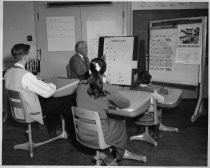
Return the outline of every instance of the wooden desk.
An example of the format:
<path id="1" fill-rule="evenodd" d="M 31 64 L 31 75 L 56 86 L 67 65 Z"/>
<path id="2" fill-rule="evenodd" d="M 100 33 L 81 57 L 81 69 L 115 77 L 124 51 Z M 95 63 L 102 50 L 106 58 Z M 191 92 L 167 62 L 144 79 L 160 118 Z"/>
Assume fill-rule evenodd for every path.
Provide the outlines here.
<path id="1" fill-rule="evenodd" d="M 182 91 L 181 89 L 177 89 L 169 88 L 169 90 L 168 88 L 169 92 L 168 94 L 164 94 L 158 93 L 161 94 L 164 98 L 164 102 L 162 103 L 158 103 L 157 101 L 157 105 L 158 107 L 167 108 L 173 108 L 175 107 L 181 102 L 182 98 Z"/>
<path id="2" fill-rule="evenodd" d="M 56 90 L 54 94 L 53 93 L 53 97 L 61 97 L 66 96 L 72 94 L 76 92 L 76 89 L 78 85 L 79 81 L 78 79 L 74 79 L 64 78 L 55 77 L 48 79 L 44 80 L 45 82 L 50 83 L 50 82 L 56 85 Z"/>
<path id="3" fill-rule="evenodd" d="M 129 117 L 135 117 L 139 115 L 144 113 L 149 107 L 150 106 L 150 102 L 151 94 L 147 92 L 140 91 L 128 90 L 120 90 L 120 93 L 125 97 L 129 99 L 131 104 L 130 107 L 122 109 L 117 110 L 113 110 L 109 109 L 107 113 L 117 115 Z"/>

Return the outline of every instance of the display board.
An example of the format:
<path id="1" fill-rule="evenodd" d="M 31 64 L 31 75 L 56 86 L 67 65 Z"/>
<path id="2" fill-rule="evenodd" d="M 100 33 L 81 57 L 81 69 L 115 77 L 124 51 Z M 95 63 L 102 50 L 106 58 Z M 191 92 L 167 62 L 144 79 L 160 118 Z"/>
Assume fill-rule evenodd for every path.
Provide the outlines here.
<path id="1" fill-rule="evenodd" d="M 202 45 L 203 37 L 203 27 L 202 20 L 197 18 L 193 19 L 182 19 L 163 21 L 159 21 L 151 22 L 150 26 L 149 57 L 149 71 L 152 76 L 153 81 L 161 82 L 166 83 L 181 84 L 188 85 L 197 86 L 200 81 L 200 70 L 201 66 L 203 49 Z"/>
<path id="2" fill-rule="evenodd" d="M 143 44 L 141 51 L 142 55 L 139 55 L 138 69 L 142 71 L 143 70 L 147 69 L 147 56 L 149 56 L 149 24 L 151 21 L 166 20 L 180 18 L 198 17 L 209 16 L 208 7 L 207 5 L 206 9 L 172 9 L 163 9 L 139 10 L 133 10 L 133 34 L 134 36 L 138 36 L 140 44 L 142 40 L 142 46 Z M 145 53 L 142 53 L 142 51 L 145 50 Z M 206 55 L 208 52 L 207 50 Z"/>
<path id="3" fill-rule="evenodd" d="M 149 27 L 148 29 L 149 24 L 151 21 L 166 20 L 180 18 L 186 18 L 193 17 L 208 16 L 208 7 L 205 8 L 207 9 L 176 9 L 170 10 L 172 9 L 168 9 L 144 10 L 133 10 L 133 34 L 134 36 L 138 36 L 139 40 L 139 41 L 144 40 L 145 42 L 145 54 L 148 55 L 149 53 Z"/>
<path id="4" fill-rule="evenodd" d="M 136 58 L 138 54 L 138 45 L 138 41 L 137 37 L 129 36 L 110 36 L 108 37 L 103 37 L 99 39 L 99 57 L 104 56 L 106 60 L 107 66 L 106 74 L 105 74 L 108 80 L 111 84 L 124 85 L 131 85 L 131 81 L 132 69 L 137 68 L 137 62 Z"/>

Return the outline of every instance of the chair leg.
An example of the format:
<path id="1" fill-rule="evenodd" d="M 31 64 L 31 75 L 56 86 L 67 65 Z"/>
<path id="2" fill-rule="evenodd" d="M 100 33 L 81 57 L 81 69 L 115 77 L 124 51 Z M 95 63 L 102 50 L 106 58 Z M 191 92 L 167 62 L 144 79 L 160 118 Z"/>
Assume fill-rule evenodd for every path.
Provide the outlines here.
<path id="1" fill-rule="evenodd" d="M 94 158 L 96 161 L 96 166 L 101 166 L 100 152 L 98 149 L 96 152 L 96 156 L 95 154 Z"/>
<path id="2" fill-rule="evenodd" d="M 159 130 L 162 131 L 174 132 L 178 133 L 178 128 L 173 127 L 169 127 L 162 124 L 162 109 L 160 109 L 159 112 L 160 121 Z"/>
<path id="3" fill-rule="evenodd" d="M 29 135 L 28 136 L 29 141 L 25 143 L 15 145 L 13 148 L 14 148 L 14 150 L 18 149 L 25 150 L 29 150 L 30 152 L 30 157 L 32 158 L 34 156 L 33 152 L 34 144 L 32 140 L 32 137 L 31 124 L 28 124 L 28 130 L 25 132 Z"/>
<path id="4" fill-rule="evenodd" d="M 147 162 L 147 160 L 146 156 L 140 155 L 133 153 L 129 152 L 131 151 L 125 150 L 125 152 L 123 158 L 126 159 L 138 160 L 139 161 Z"/>
<path id="5" fill-rule="evenodd" d="M 25 150 L 29 150 L 30 152 L 30 157 L 32 158 L 34 156 L 33 151 L 34 148 L 48 143 L 56 140 L 59 139 L 64 138 L 62 139 L 67 139 L 68 137 L 68 136 L 65 130 L 65 122 L 63 118 L 62 119 L 62 133 L 56 137 L 50 139 L 42 142 L 36 143 L 33 142 L 32 137 L 31 124 L 28 124 L 28 130 L 25 132 L 27 132 L 29 141 L 25 143 L 15 145 L 13 148 L 14 148 L 14 150 L 18 149 Z"/>
<path id="6" fill-rule="evenodd" d="M 37 147 L 48 143 L 54 141 L 58 139 L 62 139 L 60 138 L 64 139 L 67 139 L 68 137 L 68 136 L 65 130 L 65 122 L 63 118 L 62 119 L 62 130 L 61 134 L 56 137 L 50 139 L 39 143 L 34 144 L 34 147 Z"/>
<path id="7" fill-rule="evenodd" d="M 179 132 L 178 128 L 173 127 L 169 127 L 164 125 L 161 123 L 160 122 L 159 130 L 162 131 L 174 132 L 178 133 Z"/>
<path id="8" fill-rule="evenodd" d="M 13 149 L 15 150 L 19 149 L 26 150 L 30 150 L 29 146 L 29 142 L 24 143 L 15 145 L 14 145 Z"/>
<path id="9" fill-rule="evenodd" d="M 33 156 L 33 144 L 32 137 L 31 124 L 28 124 L 28 132 L 27 130 L 29 141 L 30 155 L 31 159 Z"/>
<path id="10" fill-rule="evenodd" d="M 130 137 L 131 142 L 133 140 L 139 140 L 146 141 L 154 145 L 155 146 L 157 146 L 157 142 L 150 136 L 148 129 L 148 127 L 145 127 L 145 132 L 142 134 Z"/>

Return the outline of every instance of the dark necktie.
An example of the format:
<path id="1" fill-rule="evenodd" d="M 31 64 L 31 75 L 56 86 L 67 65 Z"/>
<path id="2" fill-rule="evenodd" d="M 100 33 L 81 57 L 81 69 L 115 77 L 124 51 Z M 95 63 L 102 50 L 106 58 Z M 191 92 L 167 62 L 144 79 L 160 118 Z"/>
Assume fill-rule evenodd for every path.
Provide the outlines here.
<path id="1" fill-rule="evenodd" d="M 86 66 L 89 70 L 89 61 L 88 57 L 84 56 L 83 56 L 85 63 Z"/>

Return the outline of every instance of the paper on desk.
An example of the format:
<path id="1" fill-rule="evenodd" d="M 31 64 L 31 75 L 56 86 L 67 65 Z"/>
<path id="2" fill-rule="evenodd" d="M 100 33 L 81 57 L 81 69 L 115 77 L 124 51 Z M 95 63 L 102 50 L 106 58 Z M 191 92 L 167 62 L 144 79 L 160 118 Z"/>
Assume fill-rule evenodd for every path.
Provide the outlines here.
<path id="1" fill-rule="evenodd" d="M 79 80 L 76 81 L 60 88 L 56 90 L 54 94 L 53 93 L 53 97 L 61 97 L 66 96 L 72 94 L 76 91 L 77 86 L 79 82 Z"/>

